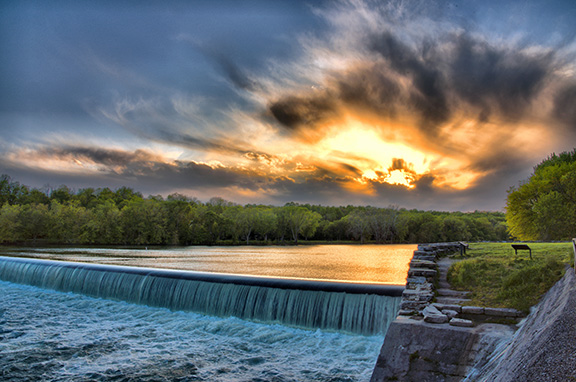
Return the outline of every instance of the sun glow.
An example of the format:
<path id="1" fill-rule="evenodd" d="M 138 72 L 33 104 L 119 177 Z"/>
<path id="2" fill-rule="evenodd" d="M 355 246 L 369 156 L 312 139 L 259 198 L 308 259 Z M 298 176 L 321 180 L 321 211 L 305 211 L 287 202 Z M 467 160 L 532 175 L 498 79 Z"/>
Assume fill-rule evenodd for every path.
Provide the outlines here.
<path id="1" fill-rule="evenodd" d="M 403 144 L 386 142 L 379 136 L 375 130 L 360 123 L 352 123 L 343 128 L 334 129 L 337 133 L 322 140 L 318 145 L 318 149 L 323 159 L 340 160 L 358 169 L 361 175 L 360 181 L 372 181 L 384 183 L 403 185 L 410 188 L 414 187 L 413 183 L 417 176 L 429 171 L 429 160 L 425 154 Z"/>
<path id="2" fill-rule="evenodd" d="M 385 182 L 392 184 L 403 185 L 409 188 L 414 188 L 413 180 L 415 180 L 413 174 L 408 173 L 402 170 L 393 170 L 387 176 Z"/>

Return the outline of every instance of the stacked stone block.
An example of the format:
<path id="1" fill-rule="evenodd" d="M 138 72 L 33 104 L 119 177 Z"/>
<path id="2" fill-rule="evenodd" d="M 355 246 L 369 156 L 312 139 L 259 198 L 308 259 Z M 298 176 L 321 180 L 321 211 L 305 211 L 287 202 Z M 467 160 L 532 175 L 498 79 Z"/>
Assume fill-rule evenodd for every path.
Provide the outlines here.
<path id="1" fill-rule="evenodd" d="M 511 319 L 517 319 L 523 316 L 523 313 L 512 309 L 488 308 L 469 306 L 462 306 L 454 304 L 444 304 L 434 303 L 435 291 L 435 285 L 438 275 L 438 267 L 436 262 L 439 256 L 454 253 L 460 250 L 460 243 L 436 243 L 432 244 L 419 244 L 410 264 L 406 286 L 402 296 L 399 315 L 422 319 L 426 322 L 433 323 L 448 323 L 453 326 L 466 327 L 474 326 L 473 320 L 465 319 L 459 316 L 483 318 L 492 317 Z"/>

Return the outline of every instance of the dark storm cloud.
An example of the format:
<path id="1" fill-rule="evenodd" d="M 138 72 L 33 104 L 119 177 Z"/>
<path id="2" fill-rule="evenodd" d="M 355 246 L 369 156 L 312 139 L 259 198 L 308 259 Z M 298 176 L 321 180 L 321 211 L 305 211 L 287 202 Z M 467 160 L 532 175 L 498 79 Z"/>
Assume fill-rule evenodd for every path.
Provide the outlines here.
<path id="1" fill-rule="evenodd" d="M 16 161 L 5 158 L 0 160 L 0 168 L 11 173 L 28 174 L 32 179 L 31 186 L 37 186 L 38 179 L 59 179 L 66 180 L 68 185 L 75 187 L 87 180 L 77 171 L 85 166 L 89 168 L 94 166 L 98 167 L 98 171 L 88 170 L 84 171 L 90 179 L 89 184 L 104 187 L 117 184 L 140 188 L 145 192 L 158 193 L 164 193 L 176 188 L 205 189 L 244 185 L 250 188 L 259 176 L 248 172 L 221 166 L 213 166 L 192 161 L 169 161 L 152 152 L 141 150 L 131 151 L 84 147 L 46 147 L 33 151 L 29 151 L 21 156 L 40 161 L 52 161 L 57 160 L 69 164 L 66 169 L 60 168 L 39 171 L 33 168 L 29 168 L 20 161 L 20 156 Z M 33 174 L 38 174 L 35 180 Z"/>
<path id="2" fill-rule="evenodd" d="M 246 181 L 241 173 L 235 172 L 223 167 L 214 167 L 199 163 L 191 162 L 178 162 L 171 164 L 156 162 L 153 167 L 146 163 L 136 162 L 126 168 L 122 175 L 124 176 L 137 178 L 139 182 L 151 187 L 156 187 L 161 192 L 165 192 L 171 188 L 208 189 L 227 187 L 238 185 Z M 163 183 L 163 186 L 157 183 Z"/>
<path id="3" fill-rule="evenodd" d="M 433 43 L 427 42 L 421 47 L 422 51 L 418 52 L 411 49 L 391 33 L 386 31 L 379 35 L 372 38 L 368 43 L 368 48 L 381 55 L 398 75 L 411 77 L 413 88 L 409 98 L 415 110 L 421 114 L 423 123 L 432 127 L 444 122 L 450 117 L 450 112 L 447 99 L 445 82 L 442 71 L 438 70 L 433 55 L 426 50 L 433 51 L 433 47 L 428 45 Z"/>
<path id="4" fill-rule="evenodd" d="M 560 120 L 564 122 L 570 130 L 576 133 L 576 83 L 571 83 L 573 84 L 566 85 L 559 91 L 554 100 L 554 107 L 553 111 L 555 116 Z"/>
<path id="5" fill-rule="evenodd" d="M 550 78 L 555 70 L 554 54 L 550 52 L 529 55 L 519 50 L 494 47 L 485 42 L 473 38 L 465 34 L 454 36 L 455 50 L 451 58 L 448 75 L 453 88 L 457 95 L 468 103 L 477 107 L 484 113 L 489 115 L 492 111 L 499 112 L 506 117 L 516 119 L 520 118 L 538 95 L 546 80 Z"/>
<path id="6" fill-rule="evenodd" d="M 400 93 L 400 88 L 394 78 L 390 75 L 390 71 L 383 65 L 375 63 L 371 63 L 365 68 L 359 68 L 337 76 L 335 88 L 343 103 L 362 110 L 370 111 L 376 113 L 381 117 L 394 117 L 397 113 L 396 99 Z"/>
<path id="7" fill-rule="evenodd" d="M 345 163 L 339 163 L 339 167 L 344 171 L 344 174 L 349 173 L 347 174 L 351 174 L 355 176 L 360 176 L 362 175 L 362 171 L 358 168 L 349 164 Z"/>
<path id="8" fill-rule="evenodd" d="M 469 190 L 458 190 L 439 188 L 435 185 L 435 176 L 431 174 L 424 175 L 414 182 L 415 188 L 408 192 L 405 186 L 368 181 L 373 191 L 369 193 L 359 193 L 350 187 L 350 182 L 354 180 L 359 170 L 346 164 L 340 164 L 340 172 L 319 168 L 308 176 L 297 179 L 282 175 L 272 176 L 247 169 L 208 165 L 191 161 L 167 161 L 153 153 L 141 150 L 129 151 L 84 147 L 41 148 L 33 154 L 41 161 L 56 159 L 80 166 L 97 165 L 99 172 L 87 171 L 41 170 L 23 165 L 21 161 L 11 162 L 5 158 L 0 159 L 0 169 L 11 174 L 18 173 L 18 181 L 34 187 L 41 187 L 49 183 L 53 185 L 64 184 L 77 189 L 85 187 L 116 187 L 127 186 L 147 194 L 168 194 L 178 190 L 186 190 L 187 194 L 204 198 L 219 195 L 233 201 L 241 201 L 238 191 L 261 194 L 259 202 L 283 204 L 287 201 L 336 205 L 381 205 L 397 204 L 403 207 L 442 210 L 494 209 L 491 198 L 483 201 L 482 195 L 494 195 L 501 199 L 505 197 L 505 190 L 493 188 L 494 177 L 487 178 L 487 182 Z M 406 166 L 401 160 L 396 160 L 395 167 Z M 475 198 L 479 199 L 472 208 L 469 201 Z M 258 159 L 263 155 L 255 154 Z"/>
<path id="9" fill-rule="evenodd" d="M 318 96 L 316 95 L 302 97 L 296 96 L 288 96 L 272 103 L 269 106 L 269 110 L 274 118 L 282 125 L 287 128 L 292 130 L 304 127 L 313 127 L 320 122 L 325 122 L 338 116 L 337 107 L 332 97 L 327 95 Z"/>
<path id="10" fill-rule="evenodd" d="M 433 40 L 424 38 L 418 41 L 404 42 L 399 35 L 390 30 L 370 36 L 364 43 L 371 55 L 365 56 L 362 62 L 331 74 L 322 84 L 325 90 L 285 95 L 269 105 L 269 111 L 280 125 L 296 132 L 322 128 L 325 123 L 336 119 L 346 110 L 358 115 L 369 113 L 375 118 L 382 121 L 404 115 L 417 115 L 421 132 L 434 137 L 443 125 L 450 122 L 463 112 L 481 128 L 482 124 L 491 121 L 516 121 L 530 115 L 535 104 L 545 91 L 557 91 L 546 87 L 558 80 L 556 72 L 561 63 L 554 51 L 548 50 L 531 51 L 524 46 L 496 45 L 478 37 L 464 32 L 445 32 Z M 571 87 L 557 97 L 556 104 L 565 108 L 562 99 L 570 100 Z"/>
<path id="11" fill-rule="evenodd" d="M 125 166 L 133 162 L 152 161 L 159 159 L 152 153 L 141 150 L 137 150 L 133 152 L 90 147 L 46 147 L 38 150 L 37 155 L 49 158 L 55 158 L 63 160 L 88 160 L 91 162 L 101 164 L 108 166 Z"/>

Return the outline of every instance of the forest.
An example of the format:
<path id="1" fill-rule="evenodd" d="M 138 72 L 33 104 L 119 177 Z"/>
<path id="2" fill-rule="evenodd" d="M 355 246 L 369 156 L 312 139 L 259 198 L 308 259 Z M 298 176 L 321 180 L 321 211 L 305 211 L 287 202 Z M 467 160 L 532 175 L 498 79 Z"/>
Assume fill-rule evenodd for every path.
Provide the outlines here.
<path id="1" fill-rule="evenodd" d="M 32 188 L 15 181 L 8 175 L 1 175 L 0 180 L 0 244 L 121 245 L 133 246 L 148 245 L 247 245 L 351 242 L 356 243 L 415 243 L 449 241 L 500 241 L 509 239 L 504 212 L 446 212 L 411 210 L 391 206 L 384 208 L 365 206 L 329 206 L 289 203 L 283 206 L 257 205 L 240 205 L 215 196 L 206 202 L 179 194 L 172 194 L 166 197 L 152 195 L 147 197 L 130 188 L 124 187 L 113 190 L 106 188 L 85 188 L 75 191 L 64 185 L 56 188 Z"/>

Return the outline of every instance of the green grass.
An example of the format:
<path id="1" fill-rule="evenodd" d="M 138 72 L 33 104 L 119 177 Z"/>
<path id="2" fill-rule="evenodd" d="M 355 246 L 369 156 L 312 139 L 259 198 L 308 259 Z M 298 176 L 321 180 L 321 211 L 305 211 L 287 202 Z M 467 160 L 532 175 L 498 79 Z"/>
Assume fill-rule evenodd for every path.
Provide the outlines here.
<path id="1" fill-rule="evenodd" d="M 470 305 L 493 307 L 513 308 L 526 312 L 563 276 L 566 264 L 573 264 L 573 251 L 571 243 L 528 243 L 532 251 L 532 260 L 527 251 L 520 251 L 515 255 L 510 243 L 471 243 L 466 255 L 462 257 L 458 255 L 454 258 L 463 260 L 452 265 L 448 273 L 448 280 L 455 289 L 471 291 L 471 300 Z"/>

